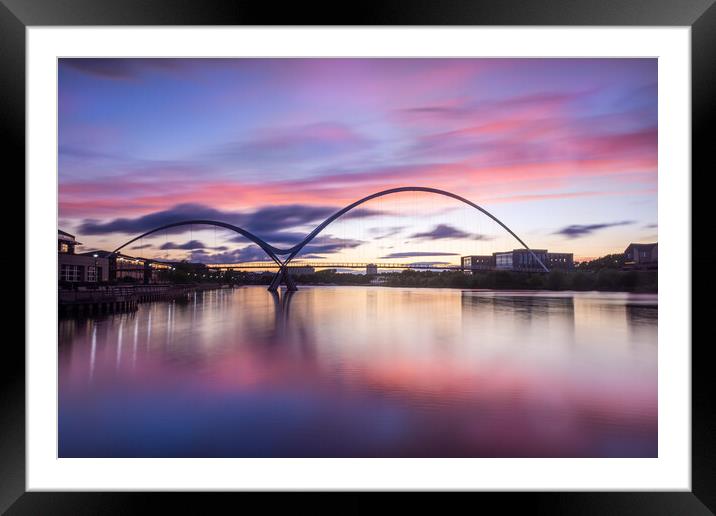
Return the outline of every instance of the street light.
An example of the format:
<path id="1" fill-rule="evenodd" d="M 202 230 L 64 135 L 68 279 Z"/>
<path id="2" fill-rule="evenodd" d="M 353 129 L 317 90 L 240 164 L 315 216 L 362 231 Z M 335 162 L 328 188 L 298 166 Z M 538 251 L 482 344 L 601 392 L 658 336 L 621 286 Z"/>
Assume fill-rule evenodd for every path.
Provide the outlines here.
<path id="1" fill-rule="evenodd" d="M 94 265 L 95 281 L 98 285 L 99 281 L 99 277 L 98 273 L 97 262 L 98 254 L 96 253 L 93 254 L 94 260 Z"/>

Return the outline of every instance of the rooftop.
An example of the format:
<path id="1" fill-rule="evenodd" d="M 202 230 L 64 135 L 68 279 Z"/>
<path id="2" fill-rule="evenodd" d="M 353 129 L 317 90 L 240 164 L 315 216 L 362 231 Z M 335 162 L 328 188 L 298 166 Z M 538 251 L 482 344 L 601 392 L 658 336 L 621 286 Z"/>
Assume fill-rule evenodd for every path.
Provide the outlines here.
<path id="1" fill-rule="evenodd" d="M 644 249 L 649 250 L 658 245 L 658 243 L 630 243 L 624 252 L 628 252 L 631 248 Z"/>

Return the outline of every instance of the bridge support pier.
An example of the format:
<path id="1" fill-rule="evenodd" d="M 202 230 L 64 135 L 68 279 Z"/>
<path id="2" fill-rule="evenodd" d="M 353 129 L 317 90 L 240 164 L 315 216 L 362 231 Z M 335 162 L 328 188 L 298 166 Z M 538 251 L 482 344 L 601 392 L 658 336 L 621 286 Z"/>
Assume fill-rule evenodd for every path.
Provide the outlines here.
<path id="1" fill-rule="evenodd" d="M 287 291 L 293 292 L 298 290 L 296 285 L 288 270 L 289 269 L 285 266 L 281 266 L 269 285 L 268 290 L 275 293 L 278 289 L 281 283 L 285 283 Z"/>

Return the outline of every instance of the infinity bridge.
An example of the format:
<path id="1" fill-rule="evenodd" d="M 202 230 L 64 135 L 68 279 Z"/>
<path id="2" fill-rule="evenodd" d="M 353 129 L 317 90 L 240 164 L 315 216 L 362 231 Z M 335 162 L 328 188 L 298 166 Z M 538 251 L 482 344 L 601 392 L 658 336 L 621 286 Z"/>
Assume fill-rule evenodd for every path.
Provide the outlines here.
<path id="1" fill-rule="evenodd" d="M 534 252 L 515 233 L 496 217 L 483 208 L 469 200 L 456 194 L 438 189 L 426 187 L 413 187 L 409 186 L 384 190 L 370 195 L 358 200 L 334 213 L 321 223 L 300 242 L 294 246 L 286 249 L 274 247 L 260 237 L 242 228 L 225 222 L 209 220 L 186 220 L 164 225 L 146 232 L 128 241 L 114 250 L 114 255 L 128 245 L 151 234 L 174 227 L 192 225 L 206 225 L 225 228 L 240 234 L 260 247 L 273 262 L 272 267 L 279 269 L 269 286 L 269 291 L 276 291 L 282 283 L 286 285 L 287 290 L 292 291 L 298 290 L 289 272 L 289 266 L 298 253 L 324 230 L 331 223 L 365 202 L 381 197 L 402 192 L 424 192 L 452 198 L 468 205 L 487 216 L 498 224 L 521 244 L 532 256 L 545 272 L 549 270 Z M 408 264 L 394 264 L 404 268 L 421 268 L 418 266 L 408 266 Z M 450 266 L 436 268 L 448 269 Z M 462 268 L 453 266 L 456 270 Z"/>
<path id="2" fill-rule="evenodd" d="M 378 269 L 404 269 L 439 270 L 471 270 L 471 268 L 446 263 L 444 264 L 401 263 L 395 262 L 356 262 L 298 261 L 294 261 L 286 267 L 290 270 L 305 267 L 327 269 L 364 269 L 369 266 L 374 266 Z M 207 269 L 222 270 L 240 270 L 253 269 L 264 270 L 275 269 L 279 267 L 275 262 L 264 261 L 266 262 L 250 262 L 206 264 Z M 473 270 L 480 270 L 476 268 Z"/>

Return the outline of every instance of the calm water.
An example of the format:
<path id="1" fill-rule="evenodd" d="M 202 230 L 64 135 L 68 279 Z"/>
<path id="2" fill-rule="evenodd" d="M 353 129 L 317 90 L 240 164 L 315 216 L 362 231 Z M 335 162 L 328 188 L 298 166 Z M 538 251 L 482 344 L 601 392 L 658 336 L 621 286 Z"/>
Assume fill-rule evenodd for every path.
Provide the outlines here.
<path id="1" fill-rule="evenodd" d="M 161 302 L 141 305 L 136 313 L 59 322 L 59 454 L 64 457 L 331 457 L 457 456 L 538 457 L 657 456 L 657 296 L 602 293 L 535 293 L 353 287 L 304 287 L 293 295 L 273 296 L 260 286 L 198 293 L 189 303 Z"/>

